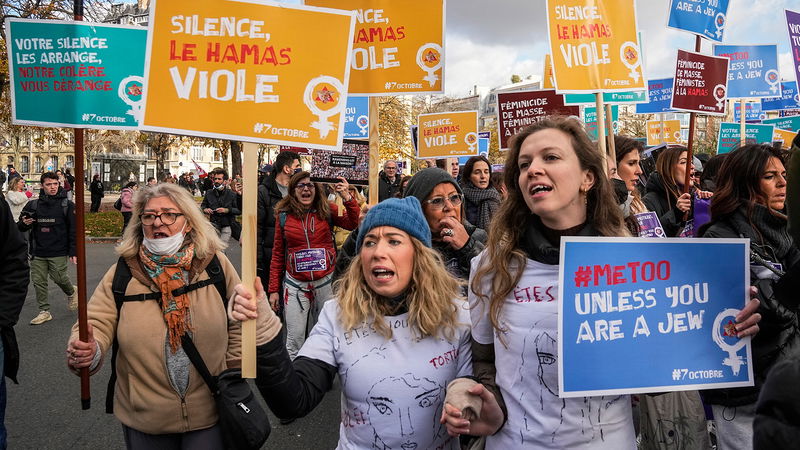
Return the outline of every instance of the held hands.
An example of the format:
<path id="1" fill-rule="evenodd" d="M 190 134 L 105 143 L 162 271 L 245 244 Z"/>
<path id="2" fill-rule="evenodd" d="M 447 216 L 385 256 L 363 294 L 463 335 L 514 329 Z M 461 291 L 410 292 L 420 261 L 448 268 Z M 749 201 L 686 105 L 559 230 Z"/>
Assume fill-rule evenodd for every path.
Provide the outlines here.
<path id="1" fill-rule="evenodd" d="M 91 324 L 87 324 L 87 336 L 88 342 L 81 341 L 77 338 L 70 341 L 66 350 L 67 362 L 68 367 L 72 370 L 78 370 L 84 368 L 88 368 L 91 366 L 98 348 L 97 344 L 93 336 L 93 329 Z"/>
<path id="2" fill-rule="evenodd" d="M 707 199 L 713 197 L 713 192 L 698 190 L 696 192 L 697 197 L 701 199 Z"/>
<path id="3" fill-rule="evenodd" d="M 464 247 L 469 240 L 469 235 L 461 222 L 455 218 L 451 217 L 444 217 L 439 223 L 441 231 L 439 232 L 442 241 L 450 245 L 455 250 L 459 250 Z"/>
<path id="4" fill-rule="evenodd" d="M 209 215 L 213 214 L 214 210 L 210 209 L 211 208 L 207 208 L 202 211 L 206 214 Z"/>
<path id="5" fill-rule="evenodd" d="M 220 214 L 224 214 L 228 212 L 228 209 L 220 207 L 214 210 L 214 212 Z"/>
<path id="6" fill-rule="evenodd" d="M 279 333 L 281 328 L 281 324 L 274 312 L 270 311 L 267 302 L 267 296 L 263 287 L 260 277 L 256 277 L 254 284 L 256 302 L 251 302 L 253 295 L 246 291 L 242 284 L 237 284 L 234 289 L 235 293 L 233 298 L 228 304 L 228 314 L 230 320 L 237 321 L 242 321 L 256 319 L 256 345 L 262 345 L 274 339 Z"/>
<path id="7" fill-rule="evenodd" d="M 482 402 L 479 417 L 470 419 L 463 417 L 462 411 L 449 403 L 445 403 L 440 422 L 445 425 L 450 436 L 457 436 L 461 434 L 465 434 L 475 436 L 484 436 L 496 433 L 503 423 L 504 415 L 493 394 L 489 391 L 481 384 L 475 384 L 471 387 L 462 393 L 450 392 L 455 386 L 448 390 L 448 399 L 457 394 L 479 397 Z"/>
<path id="8" fill-rule="evenodd" d="M 739 313 L 736 317 L 736 323 L 735 327 L 737 332 L 737 337 L 741 338 L 749 336 L 754 336 L 759 332 L 759 328 L 758 324 L 761 319 L 761 314 L 756 312 L 760 304 L 760 302 L 757 297 L 757 288 L 750 286 L 750 300 L 746 306 Z"/>
<path id="9" fill-rule="evenodd" d="M 687 193 L 684 193 L 677 199 L 676 206 L 680 211 L 685 213 L 689 211 L 691 207 L 692 198 L 691 200 L 691 194 Z"/>

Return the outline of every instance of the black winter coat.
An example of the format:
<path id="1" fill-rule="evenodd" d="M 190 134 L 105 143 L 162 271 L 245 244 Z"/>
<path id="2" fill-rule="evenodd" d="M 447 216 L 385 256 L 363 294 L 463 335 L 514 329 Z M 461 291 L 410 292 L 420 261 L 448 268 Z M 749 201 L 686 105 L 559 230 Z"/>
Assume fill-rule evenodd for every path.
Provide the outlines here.
<path id="1" fill-rule="evenodd" d="M 19 365 L 19 351 L 13 327 L 17 322 L 27 294 L 29 280 L 28 247 L 22 235 L 17 229 L 9 207 L 4 199 L 0 199 L 0 266 L 4 268 L 0 273 L 0 283 L 3 287 L 3 294 L 0 303 L 0 335 L 2 339 L 4 354 L 4 374 L 15 382 Z"/>
<path id="2" fill-rule="evenodd" d="M 211 222 L 217 229 L 232 226 L 236 216 L 242 214 L 237 204 L 237 194 L 227 187 L 223 190 L 213 189 L 207 192 L 201 205 L 202 209 L 210 208 L 212 210 L 219 208 L 225 208 L 230 211 L 221 214 L 215 212 L 211 214 L 210 219 Z"/>
<path id="3" fill-rule="evenodd" d="M 800 390 L 793 388 L 800 379 L 800 358 L 791 358 L 778 363 L 772 368 L 763 386 L 758 401 L 753 425 L 754 439 L 754 450 L 767 450 L 796 448 L 800 440 Z"/>
<path id="4" fill-rule="evenodd" d="M 279 189 L 277 183 L 273 177 L 267 176 L 258 188 L 257 213 L 257 271 L 263 282 L 267 283 L 269 277 L 276 223 L 275 208 L 276 204 L 282 199 L 282 194 Z"/>
<path id="5" fill-rule="evenodd" d="M 104 185 L 100 180 L 96 180 L 91 182 L 90 187 L 91 198 L 104 198 Z"/>
<path id="6" fill-rule="evenodd" d="M 753 387 L 734 388 L 702 391 L 707 402 L 725 406 L 740 406 L 755 402 L 771 368 L 785 358 L 800 356 L 800 327 L 798 323 L 798 308 L 800 304 L 800 250 L 792 244 L 786 226 L 787 220 L 773 216 L 762 206 L 757 206 L 749 221 L 745 210 L 737 211 L 727 217 L 713 221 L 702 235 L 708 238 L 750 238 L 751 250 L 755 251 L 765 259 L 782 264 L 785 274 L 777 280 L 771 277 L 763 278 L 764 272 L 759 265 L 751 261 L 751 284 L 757 288 L 760 305 L 757 312 L 761 314 L 760 331 L 752 340 L 752 352 L 755 383 Z M 757 231 L 750 225 L 751 220 L 756 227 Z"/>
<path id="7" fill-rule="evenodd" d="M 52 196 L 46 195 L 42 189 L 38 199 L 29 201 L 23 208 L 21 216 L 27 212 L 37 220 L 30 225 L 25 225 L 21 218 L 17 223 L 19 231 L 33 230 L 30 236 L 33 242 L 33 255 L 40 257 L 76 256 L 75 207 L 74 203 L 66 199 L 66 192 L 60 187 L 58 192 Z"/>
<path id="8" fill-rule="evenodd" d="M 395 182 L 390 182 L 388 178 L 382 170 L 379 174 L 379 202 L 396 196 L 400 189 L 402 177 L 399 175 L 395 175 Z"/>
<path id="9" fill-rule="evenodd" d="M 643 198 L 643 201 L 648 210 L 655 212 L 658 216 L 667 237 L 677 237 L 683 229 L 686 223 L 683 219 L 684 213 L 679 210 L 676 206 L 677 199 L 670 195 L 668 200 L 667 190 L 658 172 L 654 172 L 648 177 L 646 188 L 647 191 Z"/>

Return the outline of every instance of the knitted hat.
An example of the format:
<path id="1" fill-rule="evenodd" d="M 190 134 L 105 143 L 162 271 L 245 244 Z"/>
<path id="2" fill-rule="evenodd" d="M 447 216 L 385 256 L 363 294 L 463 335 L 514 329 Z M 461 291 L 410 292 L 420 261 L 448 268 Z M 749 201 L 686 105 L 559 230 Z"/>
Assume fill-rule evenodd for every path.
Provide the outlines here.
<path id="1" fill-rule="evenodd" d="M 360 226 L 357 241 L 357 249 L 360 250 L 365 236 L 372 229 L 382 226 L 389 226 L 397 228 L 420 240 L 426 247 L 431 247 L 431 232 L 422 210 L 420 202 L 414 197 L 401 199 L 393 198 L 382 201 L 370 209 Z"/>
<path id="2" fill-rule="evenodd" d="M 404 197 L 416 197 L 421 202 L 425 201 L 436 186 L 442 183 L 449 183 L 454 186 L 459 194 L 463 194 L 462 189 L 452 176 L 447 172 L 438 168 L 427 168 L 418 172 L 412 176 L 403 192 Z"/>

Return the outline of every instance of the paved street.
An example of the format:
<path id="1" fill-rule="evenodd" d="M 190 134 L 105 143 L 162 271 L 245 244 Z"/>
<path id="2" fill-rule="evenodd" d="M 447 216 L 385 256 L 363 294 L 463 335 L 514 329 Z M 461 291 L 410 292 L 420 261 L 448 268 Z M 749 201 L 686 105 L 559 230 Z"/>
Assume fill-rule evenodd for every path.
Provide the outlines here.
<path id="1" fill-rule="evenodd" d="M 50 288 L 51 311 L 55 319 L 40 326 L 32 326 L 27 323 L 38 313 L 32 284 L 16 330 L 22 359 L 19 377 L 20 385 L 8 384 L 8 403 L 6 413 L 9 449 L 115 449 L 124 447 L 120 424 L 114 417 L 105 413 L 105 392 L 110 371 L 107 365 L 91 378 L 92 408 L 87 411 L 80 410 L 80 381 L 66 367 L 64 353 L 71 326 L 77 319 L 77 313 L 69 312 L 66 306 L 66 297 L 51 281 Z M 338 437 L 339 415 L 339 390 L 333 390 L 311 415 L 284 427 L 271 415 L 272 433 L 264 448 L 281 449 L 335 448 Z M 87 291 L 91 294 L 102 277 L 117 258 L 111 244 L 87 244 Z M 240 247 L 232 240 L 233 245 L 227 252 L 236 267 L 240 267 Z M 75 270 L 71 268 L 71 279 L 75 279 Z"/>

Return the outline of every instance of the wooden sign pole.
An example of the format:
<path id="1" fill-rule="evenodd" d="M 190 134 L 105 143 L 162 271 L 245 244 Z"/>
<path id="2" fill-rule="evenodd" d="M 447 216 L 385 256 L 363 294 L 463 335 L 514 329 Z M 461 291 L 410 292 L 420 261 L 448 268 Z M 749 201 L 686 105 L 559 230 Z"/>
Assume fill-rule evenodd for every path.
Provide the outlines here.
<path id="1" fill-rule="evenodd" d="M 605 105 L 606 111 L 606 120 L 608 131 L 608 156 L 614 161 L 616 161 L 616 157 L 614 135 L 615 135 L 613 125 L 613 109 L 611 104 Z"/>
<path id="2" fill-rule="evenodd" d="M 740 102 L 740 146 L 746 145 L 746 101 L 743 97 Z"/>
<path id="3" fill-rule="evenodd" d="M 242 230 L 241 236 L 242 252 L 241 268 L 242 272 L 242 284 L 251 294 L 255 294 L 254 289 L 254 283 L 256 275 L 256 259 L 257 243 L 256 239 L 257 225 L 257 190 L 258 144 L 252 143 L 243 143 L 243 175 Z M 256 320 L 249 320 L 241 323 L 242 329 L 242 378 L 256 378 Z M 267 283 L 267 280 L 262 280 L 262 283 Z"/>
<path id="4" fill-rule="evenodd" d="M 376 205 L 379 200 L 379 180 L 380 148 L 379 125 L 379 116 L 380 98 L 373 96 L 369 98 L 369 205 Z"/>
<path id="5" fill-rule="evenodd" d="M 608 176 L 608 167 L 606 159 L 607 158 L 606 149 L 606 130 L 603 100 L 603 93 L 596 93 L 596 112 L 597 134 L 598 149 L 606 164 L 603 165 L 606 172 Z"/>

